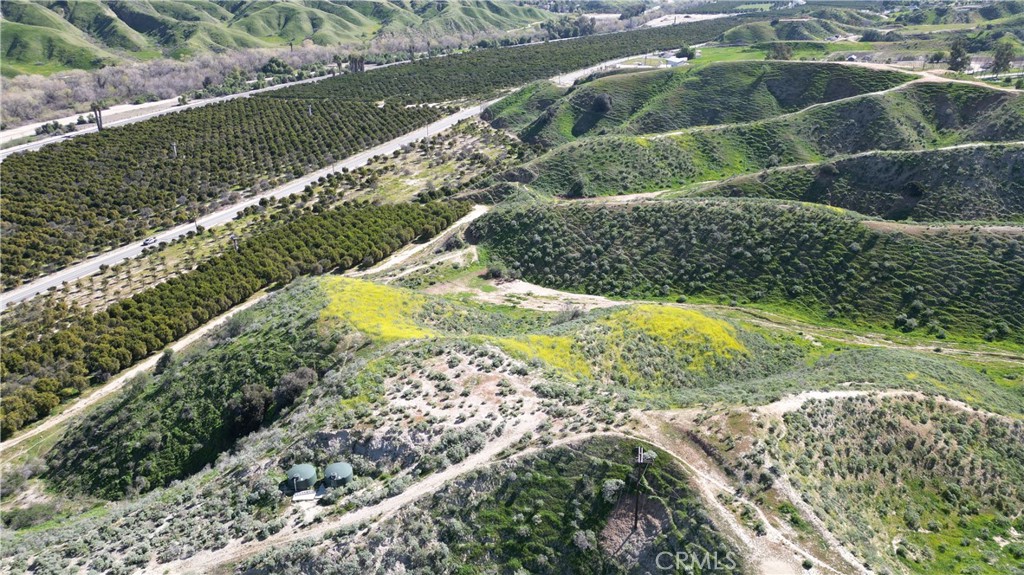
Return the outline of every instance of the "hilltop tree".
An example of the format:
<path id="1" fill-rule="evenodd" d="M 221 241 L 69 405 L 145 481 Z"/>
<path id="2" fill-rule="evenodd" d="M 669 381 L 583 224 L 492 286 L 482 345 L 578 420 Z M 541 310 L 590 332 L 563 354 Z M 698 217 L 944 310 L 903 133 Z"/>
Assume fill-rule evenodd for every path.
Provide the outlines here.
<path id="1" fill-rule="evenodd" d="M 992 68 L 992 70 L 996 75 L 1009 71 L 1015 55 L 1014 47 L 1008 40 L 1004 40 L 997 43 L 993 55 L 994 58 Z"/>
<path id="2" fill-rule="evenodd" d="M 773 60 L 791 60 L 793 53 L 792 48 L 790 45 L 783 43 L 773 43 L 769 49 L 766 59 Z"/>
<path id="3" fill-rule="evenodd" d="M 971 60 L 966 50 L 965 44 L 962 38 L 958 37 L 951 43 L 948 61 L 948 69 L 958 72 L 966 70 L 970 65 Z"/>

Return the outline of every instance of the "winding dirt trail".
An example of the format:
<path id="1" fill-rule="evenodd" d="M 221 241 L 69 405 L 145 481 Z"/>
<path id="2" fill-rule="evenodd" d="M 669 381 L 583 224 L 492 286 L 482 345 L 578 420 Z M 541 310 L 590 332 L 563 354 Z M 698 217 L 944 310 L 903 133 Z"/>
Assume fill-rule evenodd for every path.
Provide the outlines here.
<path id="1" fill-rule="evenodd" d="M 720 311 L 732 314 L 744 314 L 742 320 L 760 326 L 792 333 L 801 333 L 804 337 L 833 340 L 848 344 L 920 352 L 934 353 L 935 347 L 941 347 L 943 355 L 960 356 L 999 361 L 1024 366 L 1024 356 L 1007 351 L 967 349 L 946 341 L 939 341 L 904 344 L 892 341 L 884 333 L 854 332 L 843 328 L 818 326 L 757 309 L 710 304 L 689 304 L 669 303 L 638 299 L 611 299 L 603 296 L 572 293 L 545 287 L 522 280 L 494 283 L 495 291 L 484 292 L 461 281 L 436 285 L 424 291 L 428 293 L 470 293 L 475 299 L 487 303 L 507 305 L 514 301 L 516 306 L 543 311 L 558 311 L 567 306 L 577 306 L 586 310 L 634 304 L 666 305 L 688 309 Z"/>
<path id="2" fill-rule="evenodd" d="M 572 434 L 543 447 L 531 446 L 510 456 L 510 460 L 522 458 L 544 449 L 573 444 L 592 437 L 611 436 L 645 442 L 665 451 L 686 470 L 718 528 L 738 546 L 763 575 L 802 574 L 801 561 L 809 558 L 821 572 L 839 575 L 850 573 L 870 575 L 859 560 L 837 540 L 784 476 L 780 483 L 780 491 L 806 516 L 843 564 L 830 563 L 810 551 L 791 533 L 785 532 L 773 523 L 759 505 L 740 494 L 718 466 L 692 444 L 666 428 L 680 419 L 690 420 L 696 411 L 683 409 L 658 412 L 634 412 L 635 429 L 631 431 L 591 432 Z M 165 573 L 206 573 L 218 571 L 265 551 L 299 541 L 325 537 L 339 529 L 357 527 L 371 528 L 399 513 L 406 505 L 437 492 L 465 473 L 494 465 L 503 451 L 519 442 L 527 432 L 534 432 L 545 419 L 534 414 L 520 417 L 510 429 L 461 462 L 420 480 L 401 493 L 368 507 L 325 519 L 307 527 L 290 526 L 262 541 L 234 541 L 222 549 L 203 551 L 187 559 L 163 564 L 152 563 L 142 572 L 154 575 Z M 915 392 L 828 391 L 802 393 L 756 408 L 760 412 L 777 416 L 798 409 L 808 400 L 873 396 L 923 396 Z M 764 536 L 757 536 L 737 519 L 736 514 L 723 503 L 721 497 L 752 509 L 765 528 Z M 966 409 L 966 405 L 950 401 Z"/>
<path id="3" fill-rule="evenodd" d="M 455 230 L 465 226 L 487 213 L 491 209 L 487 206 L 481 205 L 475 205 L 471 211 L 440 233 L 434 236 L 430 241 L 420 244 L 410 244 L 396 252 L 376 265 L 366 270 L 354 270 L 344 274 L 351 277 L 361 277 L 384 272 L 401 265 L 429 248 L 438 246 Z"/>
<path id="4" fill-rule="evenodd" d="M 225 548 L 200 552 L 185 560 L 159 564 L 150 564 L 142 573 L 156 575 L 167 573 L 208 573 L 222 566 L 233 564 L 272 548 L 303 540 L 325 536 L 339 529 L 367 524 L 374 525 L 388 519 L 401 511 L 404 507 L 421 498 L 434 493 L 448 485 L 457 477 L 467 472 L 492 464 L 500 453 L 520 440 L 526 432 L 535 430 L 540 422 L 537 418 L 525 417 L 499 437 L 485 445 L 482 449 L 458 463 L 428 476 L 394 497 L 387 498 L 374 505 L 321 521 L 309 527 L 300 529 L 287 528 L 261 541 L 242 542 L 234 541 Z"/>

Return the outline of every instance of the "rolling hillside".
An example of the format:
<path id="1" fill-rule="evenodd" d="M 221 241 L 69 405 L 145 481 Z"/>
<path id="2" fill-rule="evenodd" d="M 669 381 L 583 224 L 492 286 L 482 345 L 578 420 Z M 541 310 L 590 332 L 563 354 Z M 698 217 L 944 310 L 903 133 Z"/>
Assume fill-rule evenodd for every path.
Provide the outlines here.
<path id="1" fill-rule="evenodd" d="M 1024 575 L 1024 92 L 1007 82 L 966 81 L 934 70 L 873 64 L 772 61 L 760 48 L 703 45 L 705 61 L 688 68 L 602 73 L 567 87 L 543 79 L 611 60 L 734 36 L 814 33 L 883 27 L 878 2 L 724 0 L 694 7 L 751 14 L 515 47 L 473 50 L 322 80 L 73 139 L 4 160 L 5 208 L 13 190 L 20 217 L 3 224 L 5 274 L 30 275 L 31 268 L 191 217 L 203 202 L 221 204 L 366 147 L 386 134 L 423 125 L 450 106 L 509 95 L 484 113 L 357 166 L 313 178 L 301 192 L 249 206 L 231 223 L 200 230 L 17 304 L 3 314 L 0 423 L 0 573 L 138 575 L 161 573 L 475 575 L 523 574 Z M 533 8 L 501 3 L 380 1 L 5 2 L 3 24 L 48 30 L 35 51 L 71 25 L 79 48 L 97 47 L 116 58 L 307 38 L 328 43 L 410 29 L 460 31 L 527 18 Z M 1016 3 L 947 7 L 950 13 L 1005 25 Z M 947 38 L 922 28 L 897 43 L 926 55 Z M 597 7 L 641 12 L 655 6 L 650 0 L 621 0 Z M 996 25 L 969 32 L 980 43 L 1005 32 Z M 544 2 L 559 14 L 586 4 Z M 49 241 L 70 232 L 80 244 Z"/>
<path id="2" fill-rule="evenodd" d="M 367 42 L 379 34 L 401 34 L 408 30 L 429 35 L 509 31 L 554 17 L 542 9 L 505 2 L 390 2 L 382 0 L 351 2 L 336 0 L 296 0 L 285 2 L 254 0 L 227 3 L 204 0 L 181 2 L 169 0 L 46 0 L 40 3 L 29 0 L 5 0 L 0 25 L 3 38 L 3 75 L 23 73 L 49 73 L 68 68 L 91 69 L 121 62 L 164 56 L 176 58 L 240 48 L 270 47 L 308 42 L 320 46 Z"/>
<path id="3" fill-rule="evenodd" d="M 673 133 L 636 136 L 607 135 L 585 138 L 554 148 L 508 177 L 531 184 L 535 189 L 549 194 L 570 197 L 613 195 L 656 191 L 788 165 L 820 162 L 829 157 L 879 150 L 921 150 L 979 142 L 1018 142 L 1024 140 L 1024 98 L 1019 93 L 999 91 L 971 85 L 917 83 L 880 95 L 867 95 L 821 105 L 780 118 L 753 122 L 696 128 Z"/>
<path id="4" fill-rule="evenodd" d="M 560 144 L 588 135 L 615 133 L 641 134 L 669 131 L 704 125 L 747 122 L 795 111 L 811 105 L 893 88 L 912 79 L 910 75 L 832 64 L 789 62 L 737 62 L 715 64 L 693 70 L 687 68 L 616 74 L 596 79 L 574 87 L 555 102 L 549 103 L 553 95 L 549 88 L 526 91 L 511 101 L 497 104 L 491 114 L 500 124 L 516 130 L 524 140 L 549 146 Z M 541 110 L 534 121 L 523 125 L 524 110 Z"/>
<path id="5" fill-rule="evenodd" d="M 926 235 L 869 227 L 852 215 L 817 206 L 784 202 L 717 200 L 655 201 L 633 206 L 568 205 L 515 207 L 493 213 L 474 224 L 473 233 L 492 255 L 531 281 L 559 289 L 622 296 L 699 296 L 780 306 L 824 320 L 831 319 L 908 331 L 921 330 L 934 334 L 953 332 L 972 337 L 1005 338 L 1020 342 L 1024 331 L 1024 307 L 1021 298 L 1024 258 L 1015 233 L 963 233 Z"/>
<path id="6" fill-rule="evenodd" d="M 774 20 L 770 23 L 765 22 L 746 24 L 732 29 L 723 34 L 722 41 L 729 44 L 740 45 L 749 45 L 767 42 L 788 41 L 806 41 L 825 40 L 835 37 L 857 36 L 862 32 L 861 28 L 841 24 L 828 20 L 806 18 L 808 19 Z"/>
<path id="7" fill-rule="evenodd" d="M 430 340 L 453 346 L 461 340 L 476 346 L 492 346 L 554 380 L 539 393 L 554 397 L 567 393 L 579 395 L 565 383 L 599 382 L 622 389 L 622 393 L 661 397 L 669 405 L 723 393 L 709 390 L 718 381 L 770 376 L 792 365 L 801 354 L 795 338 L 777 337 L 700 312 L 644 304 L 608 312 L 597 312 L 577 321 L 558 323 L 551 314 L 525 312 L 511 317 L 487 308 L 331 276 L 290 290 L 273 311 L 245 318 L 244 325 L 209 352 L 164 371 L 153 381 L 140 382 L 67 437 L 52 454 L 52 479 L 66 489 L 114 499 L 158 487 L 196 472 L 266 420 L 268 425 L 287 411 L 296 393 L 325 375 L 322 370 L 334 363 L 339 345 L 381 351 L 394 342 Z M 241 400 L 255 387 L 264 388 L 273 400 L 255 421 L 242 418 Z M 300 386 L 284 376 L 297 366 L 323 366 L 319 373 L 309 368 Z M 244 376 L 254 361 L 261 366 L 259 377 Z M 674 364 L 675 370 L 652 370 L 652 359 L 659 365 Z M 284 355 L 276 351 L 289 340 L 293 354 Z M 223 397 L 237 398 L 225 404 Z"/>
<path id="8" fill-rule="evenodd" d="M 877 152 L 810 166 L 771 169 L 756 175 L 738 177 L 703 189 L 694 194 L 704 196 L 763 197 L 805 201 L 830 205 L 885 219 L 927 221 L 932 222 L 966 220 L 1011 220 L 1019 222 L 1024 218 L 1024 149 L 1019 145 L 907 152 Z"/>
<path id="9" fill-rule="evenodd" d="M 129 572 L 151 563 L 174 573 L 234 560 L 248 568 L 276 572 L 298 563 L 315 572 L 338 573 L 376 561 L 422 574 L 457 565 L 561 565 L 565 568 L 633 573 L 660 549 L 732 553 L 732 569 L 747 573 L 746 562 L 761 560 L 735 534 L 765 530 L 749 501 L 707 492 L 709 466 L 719 466 L 755 494 L 778 469 L 807 474 L 810 500 L 836 522 L 858 484 L 829 488 L 841 478 L 812 473 L 803 460 L 836 460 L 813 430 L 825 417 L 887 420 L 887 411 L 806 410 L 785 418 L 789 442 L 771 448 L 786 464 L 760 473 L 764 458 L 745 458 L 747 442 L 706 460 L 699 473 L 678 461 L 702 461 L 692 452 L 669 451 L 621 434 L 631 429 L 630 410 L 679 405 L 764 404 L 806 390 L 846 390 L 851 376 L 868 388 L 941 393 L 982 408 L 1024 413 L 1020 395 L 992 384 L 988 376 L 943 357 L 905 351 L 819 348 L 793 333 L 780 333 L 689 307 L 641 303 L 570 314 L 477 303 L 458 296 L 437 296 L 336 276 L 299 280 L 227 324 L 188 352 L 168 357 L 156 375 L 143 377 L 123 395 L 74 426 L 48 455 L 46 480 L 72 498 L 58 506 L 12 516 L 19 526 L 3 559 L 5 567 L 68 570 L 124 565 Z M 301 460 L 323 465 L 339 457 L 351 461 L 359 478 L 314 504 L 293 503 L 281 494 L 282 470 Z M 957 495 L 963 516 L 976 507 L 982 514 L 969 528 L 977 534 L 1020 495 L 1004 489 L 1020 471 L 979 450 L 985 481 L 1001 490 L 963 488 Z M 979 414 L 984 436 L 946 411 L 933 409 L 926 416 L 966 446 L 982 441 L 995 453 L 1014 453 L 1011 435 L 1020 433 Z M 633 499 L 630 459 L 637 446 L 656 455 L 642 486 L 639 531 L 632 531 Z M 871 472 L 888 476 L 887 461 L 920 456 L 901 447 L 914 429 L 905 423 L 906 432 L 888 425 L 899 448 L 872 457 Z M 872 443 L 862 433 L 880 426 L 839 421 L 856 427 L 834 439 L 854 450 Z M 875 563 L 889 546 L 869 538 L 856 544 Z M 948 462 L 925 478 L 961 477 L 969 467 Z M 82 492 L 126 500 L 114 506 L 78 499 Z M 349 528 L 379 509 L 386 511 L 366 530 Z M 816 533 L 807 526 L 801 547 L 831 559 L 815 550 Z M 879 518 L 870 507 L 853 510 L 875 529 Z M 710 409 L 700 433 L 713 432 L 720 416 Z M 305 543 L 322 541 L 341 555 L 324 555 Z M 777 433 L 781 426 L 751 425 L 746 433 Z M 932 519 L 931 507 L 921 507 L 922 526 Z M 149 538 L 130 537 L 137 528 L 153 531 Z M 696 444 L 714 455 L 713 438 Z M 759 505 L 770 514 L 781 497 Z M 807 518 L 793 510 L 791 520 L 805 526 Z M 1009 561 L 1013 548 L 1000 552 L 999 561 Z M 930 538 L 896 529 L 908 539 Z M 728 417 L 729 424 L 743 425 L 743 417 Z M 1010 536 L 1005 523 L 994 534 Z"/>

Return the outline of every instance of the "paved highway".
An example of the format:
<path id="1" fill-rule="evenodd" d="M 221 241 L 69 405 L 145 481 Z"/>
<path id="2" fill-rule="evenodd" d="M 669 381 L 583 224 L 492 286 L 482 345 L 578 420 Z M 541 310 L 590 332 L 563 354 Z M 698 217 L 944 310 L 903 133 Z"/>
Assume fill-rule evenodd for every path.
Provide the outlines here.
<path id="1" fill-rule="evenodd" d="M 406 145 L 446 130 L 461 120 L 475 116 L 497 99 L 483 104 L 467 108 L 378 146 L 357 154 L 330 166 L 308 174 L 274 189 L 199 218 L 198 224 L 206 228 L 210 228 L 230 222 L 243 210 L 258 203 L 262 198 L 278 198 L 301 192 L 308 185 L 322 176 L 345 168 L 354 169 L 363 166 L 374 156 L 390 154 Z M 96 273 L 102 265 L 113 266 L 125 260 L 140 255 L 146 247 L 139 241 L 96 256 L 0 295 L 0 311 L 11 304 L 29 299 L 45 291 Z M 188 223 L 158 233 L 154 236 L 158 242 L 169 242 L 196 229 L 194 223 Z"/>
<path id="2" fill-rule="evenodd" d="M 166 114 L 249 96 L 272 90 L 318 81 L 331 76 L 321 76 L 312 78 L 224 96 L 193 101 L 182 106 L 176 104 L 177 98 L 160 102 L 172 107 L 162 107 L 156 111 L 117 120 L 105 121 L 103 127 L 108 128 L 134 123 Z M 96 124 L 89 124 L 68 134 L 59 135 L 4 149 L 0 153 L 0 162 L 11 154 L 36 150 L 48 144 L 71 138 L 80 135 L 97 132 Z"/>
<path id="3" fill-rule="evenodd" d="M 462 120 L 478 115 L 487 107 L 502 99 L 497 99 L 468 108 L 378 146 L 350 157 L 335 164 L 306 175 L 281 186 L 228 207 L 201 217 L 197 223 L 207 229 L 230 222 L 243 210 L 258 203 L 262 198 L 278 198 L 301 192 L 308 184 L 329 173 L 346 168 L 353 169 L 363 166 L 374 156 L 390 154 L 404 146 L 445 130 Z M 140 255 L 146 246 L 140 241 L 104 253 L 4 293 L 0 295 L 0 311 L 5 310 L 8 305 L 29 299 L 45 291 L 96 273 L 102 265 L 113 266 L 125 260 Z M 570 85 L 577 79 L 621 61 L 638 56 L 614 59 L 595 66 L 551 78 L 555 82 L 564 86 Z M 188 223 L 158 233 L 154 236 L 158 242 L 169 242 L 196 229 L 194 223 Z M 169 110 L 125 120 L 126 124 L 170 111 Z M 263 90 L 222 97 L 219 101 L 248 96 Z M 30 145 L 40 147 L 48 142 L 44 140 Z M 305 80 L 300 82 L 316 81 L 323 77 Z M 214 102 L 208 99 L 203 105 Z M 171 110 L 184 109 L 178 107 Z"/>

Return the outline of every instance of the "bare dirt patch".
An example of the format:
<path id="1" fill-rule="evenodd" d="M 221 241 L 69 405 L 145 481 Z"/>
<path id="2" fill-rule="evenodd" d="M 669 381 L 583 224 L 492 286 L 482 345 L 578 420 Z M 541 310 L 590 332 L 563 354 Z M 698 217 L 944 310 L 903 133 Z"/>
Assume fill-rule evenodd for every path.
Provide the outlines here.
<path id="1" fill-rule="evenodd" d="M 611 514 L 599 537 L 600 546 L 609 554 L 617 558 L 624 564 L 634 566 L 646 571 L 653 572 L 657 570 L 656 562 L 657 550 L 655 542 L 669 522 L 664 505 L 659 501 L 649 499 L 643 494 L 640 499 L 641 511 L 637 528 L 634 530 L 634 497 L 622 497 Z"/>

